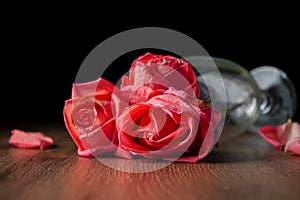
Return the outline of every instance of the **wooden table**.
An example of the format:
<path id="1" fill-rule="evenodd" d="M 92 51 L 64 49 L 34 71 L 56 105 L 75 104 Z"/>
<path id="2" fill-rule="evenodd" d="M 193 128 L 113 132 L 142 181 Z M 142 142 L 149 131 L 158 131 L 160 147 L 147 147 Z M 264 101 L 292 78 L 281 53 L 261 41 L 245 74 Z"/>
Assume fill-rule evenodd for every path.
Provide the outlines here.
<path id="1" fill-rule="evenodd" d="M 174 163 L 162 169 L 147 173 L 126 173 L 112 169 L 93 158 L 82 158 L 77 156 L 75 146 L 63 125 L 49 125 L 45 126 L 32 126 L 28 130 L 38 129 L 53 137 L 57 146 L 53 148 L 42 150 L 29 150 L 17 149 L 7 143 L 10 134 L 8 128 L 2 128 L 0 135 L 0 200 L 13 199 L 121 199 L 242 199 L 284 199 L 289 200 L 300 199 L 300 156 L 290 155 L 283 155 L 283 151 L 278 151 L 257 136 L 246 133 L 215 148 L 204 160 L 197 164 L 179 163 Z M 156 161 L 139 160 L 134 163 L 137 167 L 143 167 L 161 165 Z M 128 161 L 116 158 L 107 158 L 110 163 L 121 164 Z"/>

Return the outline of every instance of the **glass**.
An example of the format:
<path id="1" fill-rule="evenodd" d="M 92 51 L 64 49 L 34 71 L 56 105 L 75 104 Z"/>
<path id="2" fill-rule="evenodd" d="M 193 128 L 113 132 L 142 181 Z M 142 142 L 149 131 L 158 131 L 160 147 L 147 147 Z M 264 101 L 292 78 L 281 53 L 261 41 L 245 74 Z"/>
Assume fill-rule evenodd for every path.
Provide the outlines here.
<path id="1" fill-rule="evenodd" d="M 218 99 L 218 95 L 220 86 L 220 82 L 214 81 L 217 74 L 213 68 L 211 60 L 215 63 L 222 77 L 226 95 L 225 102 L 217 102 L 218 105 L 226 105 L 226 110 L 225 123 L 219 140 L 221 142 L 234 137 L 248 130 L 254 133 L 258 133 L 257 128 L 264 125 L 279 125 L 285 122 L 294 115 L 296 108 L 296 93 L 293 84 L 284 72 L 276 67 L 268 66 L 261 66 L 249 71 L 233 61 L 221 58 L 211 57 L 192 56 L 187 58 L 194 65 L 198 83 L 200 87 L 201 99 L 210 104 L 211 98 Z M 214 107 L 218 110 L 218 106 Z"/>

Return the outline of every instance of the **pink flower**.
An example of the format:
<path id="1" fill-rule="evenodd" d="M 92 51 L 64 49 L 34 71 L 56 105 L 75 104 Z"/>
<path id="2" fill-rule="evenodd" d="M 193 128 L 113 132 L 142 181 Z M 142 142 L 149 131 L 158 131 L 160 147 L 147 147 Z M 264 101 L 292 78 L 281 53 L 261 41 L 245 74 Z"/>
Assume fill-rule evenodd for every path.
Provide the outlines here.
<path id="1" fill-rule="evenodd" d="M 80 84 L 73 84 L 72 98 L 66 101 L 64 109 L 64 118 L 66 127 L 78 148 L 78 155 L 86 157 L 92 157 L 92 155 L 98 155 L 109 152 L 112 152 L 116 150 L 118 142 L 118 136 L 115 127 L 115 116 L 117 116 L 121 113 L 125 106 L 124 101 L 120 92 L 117 87 L 105 80 L 100 78 L 100 79 L 93 81 Z"/>
<path id="2" fill-rule="evenodd" d="M 200 97 L 200 91 L 197 82 L 196 76 L 191 65 L 184 60 L 169 56 L 155 55 L 150 53 L 146 53 L 146 54 L 137 58 L 133 63 L 131 67 L 129 72 L 129 76 L 123 76 L 122 79 L 121 89 L 129 100 L 130 104 L 145 102 L 153 96 L 162 94 L 166 90 L 171 87 L 175 88 L 177 90 L 183 90 L 191 96 L 195 96 L 195 98 Z"/>
<path id="3" fill-rule="evenodd" d="M 119 131 L 120 147 L 128 151 L 134 155 L 139 155 L 148 158 L 183 161 L 188 162 L 195 162 L 206 156 L 215 144 L 216 140 L 214 133 L 222 115 L 217 111 L 211 109 L 204 104 L 199 105 L 197 101 L 192 101 L 184 91 L 178 91 L 171 88 L 162 94 L 153 97 L 146 102 L 133 104 L 127 108 L 117 120 L 117 124 Z M 180 157 L 183 153 L 184 155 Z"/>
<path id="4" fill-rule="evenodd" d="M 280 150 L 280 149 L 284 149 L 284 152 L 290 151 L 300 155 L 300 127 L 299 123 L 288 120 L 288 122 L 283 124 L 279 126 L 264 126 L 259 128 L 259 131 L 262 137 L 268 142 L 276 148 Z"/>
<path id="5" fill-rule="evenodd" d="M 73 85 L 72 98 L 66 101 L 64 109 L 64 117 L 66 126 L 72 138 L 78 147 L 79 156 L 91 157 L 92 155 L 113 152 L 115 156 L 131 159 L 136 155 L 148 158 L 187 162 L 197 162 L 208 154 L 217 142 L 218 125 L 221 119 L 221 113 L 207 106 L 204 102 L 197 99 L 200 93 L 195 74 L 191 65 L 186 61 L 169 56 L 162 56 L 148 53 L 134 60 L 129 72 L 129 76 L 123 76 L 120 90 L 115 86 L 102 78 L 91 82 Z"/>

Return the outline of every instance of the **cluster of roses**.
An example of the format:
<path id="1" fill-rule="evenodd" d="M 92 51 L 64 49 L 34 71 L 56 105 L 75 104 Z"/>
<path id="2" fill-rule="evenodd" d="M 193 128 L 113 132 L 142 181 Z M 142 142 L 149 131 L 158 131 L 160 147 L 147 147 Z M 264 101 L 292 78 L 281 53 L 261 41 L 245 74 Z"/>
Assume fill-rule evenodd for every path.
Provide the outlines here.
<path id="1" fill-rule="evenodd" d="M 101 78 L 95 81 L 73 85 L 72 98 L 66 101 L 64 109 L 64 116 L 66 127 L 78 148 L 78 154 L 85 157 L 98 156 L 109 153 L 125 158 L 131 159 L 137 156 L 154 159 L 173 160 L 191 162 L 195 162 L 206 156 L 216 143 L 216 130 L 221 118 L 221 113 L 207 106 L 203 101 L 199 100 L 200 92 L 194 71 L 191 65 L 184 60 L 169 56 L 155 55 L 148 53 L 139 57 L 133 62 L 128 75 L 123 76 L 120 88 Z"/>

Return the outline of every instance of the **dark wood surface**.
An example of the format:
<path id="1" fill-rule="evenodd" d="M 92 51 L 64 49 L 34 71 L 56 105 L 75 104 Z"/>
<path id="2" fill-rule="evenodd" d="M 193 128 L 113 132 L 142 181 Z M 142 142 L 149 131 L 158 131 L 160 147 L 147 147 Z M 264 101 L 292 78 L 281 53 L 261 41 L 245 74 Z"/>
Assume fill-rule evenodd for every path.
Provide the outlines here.
<path id="1" fill-rule="evenodd" d="M 45 150 L 30 150 L 18 149 L 8 144 L 9 129 L 2 128 L 0 135 L 0 199 L 56 199 L 151 199 L 272 199 L 300 199 L 300 157 L 291 154 L 283 155 L 283 151 L 278 151 L 257 136 L 246 133 L 230 141 L 225 142 L 215 149 L 204 159 L 200 162 L 195 164 L 183 163 L 174 163 L 162 169 L 147 173 L 126 173 L 110 168 L 93 158 L 82 158 L 77 156 L 75 146 L 64 127 L 60 125 L 49 125 L 47 126 L 32 126 L 31 129 L 39 129 L 54 138 L 56 146 Z M 139 167 L 160 166 L 160 162 L 145 160 L 135 160 L 133 166 Z M 115 158 L 106 158 L 107 162 L 122 165 L 126 160 Z"/>

